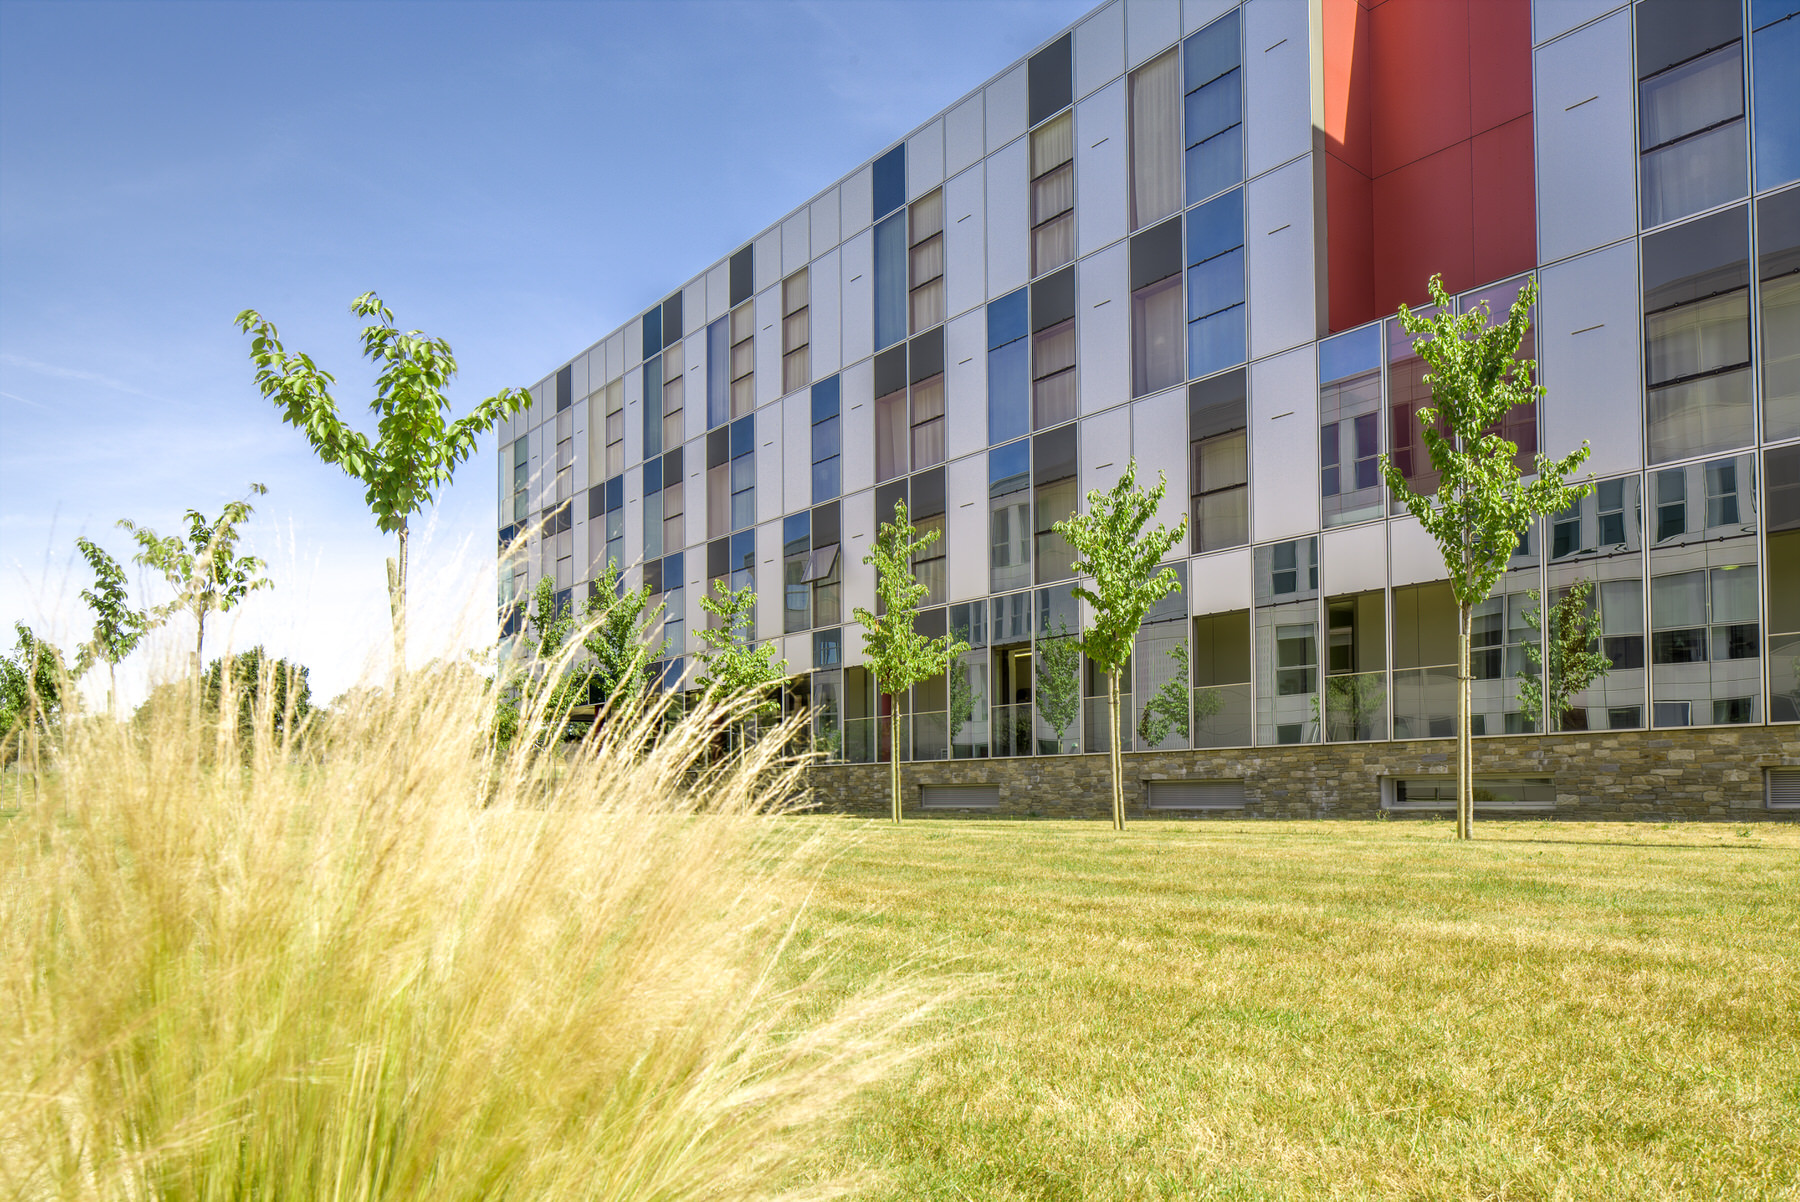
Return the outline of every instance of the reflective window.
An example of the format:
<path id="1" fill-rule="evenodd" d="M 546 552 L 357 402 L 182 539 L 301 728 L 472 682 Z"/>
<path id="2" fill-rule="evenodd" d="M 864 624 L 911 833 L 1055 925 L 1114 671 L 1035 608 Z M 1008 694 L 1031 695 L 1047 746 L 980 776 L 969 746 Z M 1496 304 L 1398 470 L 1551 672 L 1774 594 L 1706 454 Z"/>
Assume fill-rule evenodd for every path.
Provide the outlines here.
<path id="1" fill-rule="evenodd" d="M 1247 410 L 1244 373 L 1241 369 L 1189 386 L 1190 483 L 1191 491 L 1190 527 L 1193 552 L 1200 553 L 1241 545 L 1248 541 Z"/>
<path id="2" fill-rule="evenodd" d="M 1128 723 L 1122 719 L 1121 726 L 1131 725 L 1134 747 L 1141 750 L 1173 750 L 1189 746 L 1191 695 L 1188 636 L 1188 602 L 1185 584 L 1188 564 L 1183 562 L 1171 565 L 1179 583 L 1176 590 L 1162 598 L 1142 620 L 1130 659 L 1132 673 L 1121 686 L 1135 699 Z"/>
<path id="3" fill-rule="evenodd" d="M 1132 237 L 1130 247 L 1132 300 L 1132 396 L 1142 396 L 1174 386 L 1186 377 L 1183 352 L 1182 227 L 1178 217 Z"/>
<path id="4" fill-rule="evenodd" d="M 1030 147 L 1032 275 L 1036 276 L 1057 269 L 1074 259 L 1074 212 L 1073 114 L 1066 113 L 1031 133 Z"/>
<path id="5" fill-rule="evenodd" d="M 1182 162 L 1180 136 L 1182 97 L 1182 77 L 1176 49 L 1172 48 L 1130 74 L 1128 82 L 1131 229 L 1139 229 L 1161 220 L 1182 208 Z"/>
<path id="6" fill-rule="evenodd" d="M 1316 537 L 1257 547 L 1255 555 L 1257 745 L 1299 744 L 1320 741 L 1318 542 Z"/>
<path id="7" fill-rule="evenodd" d="M 1383 493 L 1379 469 L 1381 410 L 1381 327 L 1373 325 L 1335 337 L 1320 344 L 1320 489 L 1323 524 L 1330 527 L 1382 516 Z"/>
<path id="8" fill-rule="evenodd" d="M 1031 581 L 1030 463 L 1030 443 L 1023 439 L 1008 445 L 994 448 L 988 454 L 990 502 L 990 591 L 998 593 L 1024 587 Z"/>
<path id="9" fill-rule="evenodd" d="M 1576 623 L 1597 624 L 1598 649 L 1607 658 L 1604 669 L 1587 681 L 1552 674 L 1545 687 L 1551 730 L 1592 730 L 1629 728 L 1643 725 L 1646 691 L 1642 516 L 1638 475 L 1598 481 L 1593 492 L 1566 512 L 1553 516 L 1548 582 L 1550 603 L 1545 612 L 1549 640 L 1566 639 Z M 1679 498 L 1679 470 L 1673 493 Z"/>
<path id="10" fill-rule="evenodd" d="M 1646 229 L 1744 196 L 1747 180 L 1747 134 L 1744 121 L 1742 17 L 1738 0 L 1645 0 L 1635 7 L 1637 26 L 1642 215 Z"/>
<path id="11" fill-rule="evenodd" d="M 1030 430 L 1028 316 L 1028 291 L 1023 288 L 989 304 L 987 308 L 988 345 L 988 431 L 990 444 L 1000 444 L 1025 435 Z"/>
<path id="12" fill-rule="evenodd" d="M 840 431 L 840 379 L 835 375 L 814 385 L 811 391 L 811 426 L 812 502 L 818 504 L 838 497 L 840 490 L 841 436 Z"/>
<path id="13" fill-rule="evenodd" d="M 1193 204 L 1242 181 L 1242 100 L 1238 13 L 1236 9 L 1187 39 L 1184 45 L 1184 71 L 1185 179 L 1187 202 Z"/>
<path id="14" fill-rule="evenodd" d="M 944 318 L 943 194 L 940 188 L 914 202 L 909 208 L 909 275 L 911 286 L 909 297 L 910 329 L 915 333 L 942 322 Z"/>
<path id="15" fill-rule="evenodd" d="M 1446 738 L 1456 735 L 1457 696 L 1457 608 L 1447 581 L 1394 588 L 1392 597 L 1393 713 L 1395 739 Z"/>
<path id="16" fill-rule="evenodd" d="M 882 350 L 906 337 L 908 313 L 907 264 L 907 215 L 902 211 L 875 225 L 873 239 L 873 294 L 875 347 Z"/>
<path id="17" fill-rule="evenodd" d="M 1778 722 L 1800 722 L 1800 444 L 1765 450 L 1763 458 L 1767 508 L 1765 555 L 1769 636 L 1769 683 L 1768 720 Z"/>
<path id="18" fill-rule="evenodd" d="M 1245 356 L 1245 277 L 1242 190 L 1234 190 L 1187 213 L 1187 289 L 1188 375 L 1192 379 L 1241 363 Z"/>
<path id="19" fill-rule="evenodd" d="M 1041 583 L 1064 579 L 1073 575 L 1074 552 L 1060 533 L 1053 529 L 1054 524 L 1074 514 L 1077 504 L 1077 452 L 1076 427 L 1071 423 L 1032 438 L 1034 495 L 1034 556 L 1037 581 Z"/>
<path id="20" fill-rule="evenodd" d="M 1251 651 L 1250 611 L 1240 610 L 1193 618 L 1190 651 L 1193 692 L 1193 747 L 1214 748 L 1250 746 L 1252 742 L 1253 718 L 1250 676 Z M 1196 571 L 1205 571 L 1205 565 L 1196 565 Z"/>
<path id="21" fill-rule="evenodd" d="M 1648 236 L 1642 242 L 1645 316 L 1648 456 L 1653 463 L 1748 445 L 1754 438 L 1749 320 L 1749 288 L 1746 210 L 1740 207 Z"/>
<path id="22" fill-rule="evenodd" d="M 809 345 L 810 341 L 810 302 L 809 271 L 804 269 L 784 279 L 781 286 L 783 368 L 782 373 L 782 394 L 787 394 L 806 386 L 810 379 Z"/>
<path id="23" fill-rule="evenodd" d="M 1760 191 L 1800 178 L 1800 106 L 1795 99 L 1795 80 L 1800 77 L 1800 0 L 1752 0 L 1750 7 L 1752 33 L 1751 50 L 1754 87 L 1752 100 L 1755 135 L 1755 184 Z"/>
<path id="24" fill-rule="evenodd" d="M 1762 369 L 1765 442 L 1800 436 L 1800 189 L 1793 189 L 1761 199 L 1756 206 Z M 1800 29 L 1800 16 L 1789 23 Z"/>
<path id="25" fill-rule="evenodd" d="M 1658 536 L 1650 552 L 1650 651 L 1653 724 L 1661 727 L 1761 721 L 1760 638 L 1758 603 L 1756 456 L 1747 454 L 1656 472 L 1659 508 L 1671 512 L 1666 523 L 1659 514 Z M 1674 518 L 1678 499 L 1680 520 Z"/>

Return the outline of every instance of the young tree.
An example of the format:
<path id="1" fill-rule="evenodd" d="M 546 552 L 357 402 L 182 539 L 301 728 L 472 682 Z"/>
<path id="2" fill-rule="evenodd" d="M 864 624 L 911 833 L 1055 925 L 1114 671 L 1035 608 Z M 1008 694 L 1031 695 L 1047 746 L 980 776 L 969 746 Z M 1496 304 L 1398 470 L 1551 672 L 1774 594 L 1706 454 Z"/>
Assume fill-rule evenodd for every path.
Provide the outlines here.
<path id="1" fill-rule="evenodd" d="M 55 646 L 38 638 L 25 623 L 15 623 L 16 646 L 10 655 L 0 656 L 0 741 L 10 742 L 15 735 L 28 742 L 55 728 L 61 717 L 64 685 L 68 679 L 62 654 Z"/>
<path id="2" fill-rule="evenodd" d="M 557 605 L 553 580 L 543 577 L 534 588 L 528 622 L 535 636 L 530 644 L 532 660 L 519 666 L 518 702 L 542 711 L 540 730 L 565 740 L 575 737 L 568 722 L 573 709 L 587 698 L 591 674 L 585 666 L 559 662 L 576 621 L 571 605 Z M 515 714 L 509 725 L 515 730 L 518 724 Z"/>
<path id="3" fill-rule="evenodd" d="M 584 612 L 592 624 L 583 637 L 583 647 L 593 658 L 587 666 L 590 698 L 602 712 L 632 704 L 651 688 L 651 663 L 665 655 L 670 645 L 666 639 L 657 647 L 651 645 L 652 632 L 664 613 L 662 605 L 649 609 L 650 588 L 647 583 L 634 590 L 619 591 L 617 566 L 609 562 L 605 573 L 586 602 Z"/>
<path id="4" fill-rule="evenodd" d="M 917 683 L 948 671 L 950 665 L 968 650 L 968 645 L 945 634 L 929 640 L 915 630 L 917 607 L 930 590 L 913 575 L 914 560 L 941 535 L 936 529 L 920 534 L 910 521 L 904 500 L 895 504 L 893 519 L 880 525 L 874 545 L 862 561 L 875 567 L 879 616 L 859 606 L 854 611 L 855 620 L 862 624 L 865 657 L 881 691 L 888 696 L 890 709 L 890 784 L 891 820 L 901 822 L 899 695 Z"/>
<path id="5" fill-rule="evenodd" d="M 1546 714 L 1546 730 L 1557 731 L 1572 707 L 1572 699 L 1605 675 L 1610 667 L 1610 659 L 1599 650 L 1600 616 L 1592 601 L 1592 580 L 1579 579 L 1544 612 L 1541 597 L 1535 588 L 1529 594 L 1532 604 L 1524 616 L 1529 628 L 1539 633 L 1544 643 L 1526 642 L 1525 649 L 1528 665 L 1518 672 L 1521 709 L 1532 714 Z"/>
<path id="6" fill-rule="evenodd" d="M 1473 804 L 1470 717 L 1470 636 L 1473 609 L 1488 597 L 1511 557 L 1520 537 L 1538 516 L 1566 510 L 1591 489 L 1591 483 L 1565 484 L 1590 454 L 1586 443 L 1558 461 L 1538 452 L 1533 465 L 1534 479 L 1526 482 L 1517 462 L 1518 447 L 1498 434 L 1502 417 L 1513 407 L 1540 398 L 1545 390 L 1533 381 L 1534 361 L 1517 357 L 1537 294 L 1535 278 L 1529 279 L 1513 303 L 1506 323 L 1491 326 L 1487 302 L 1459 315 L 1434 274 L 1429 285 L 1436 314 L 1424 317 L 1401 305 L 1398 318 L 1428 367 L 1433 405 L 1418 412 L 1423 440 L 1440 483 L 1434 494 L 1415 493 L 1387 454 L 1380 459 L 1386 484 L 1439 546 L 1458 608 L 1458 839 L 1472 839 Z"/>
<path id="7" fill-rule="evenodd" d="M 1079 718 L 1081 696 L 1080 683 L 1080 651 L 1076 639 L 1069 634 L 1066 622 L 1059 620 L 1057 636 L 1040 637 L 1037 644 L 1034 668 L 1035 709 L 1055 735 L 1057 753 L 1061 752 L 1068 728 Z M 1025 738 L 1030 738 L 1029 712 L 1024 717 Z"/>
<path id="8" fill-rule="evenodd" d="M 706 649 L 698 655 L 705 670 L 695 680 L 699 688 L 710 696 L 730 698 L 748 693 L 759 701 L 753 711 L 759 715 L 775 712 L 773 693 L 785 675 L 787 661 L 773 659 L 778 646 L 773 642 L 754 643 L 753 611 L 757 596 L 749 585 L 733 591 L 721 580 L 714 582 L 716 597 L 702 596 L 700 603 L 703 611 L 719 619 L 719 626 L 702 629 L 698 634 Z"/>
<path id="9" fill-rule="evenodd" d="M 205 623 L 209 614 L 230 612 L 249 592 L 272 587 L 272 583 L 261 574 L 267 566 L 259 557 L 236 555 L 240 530 L 255 510 L 246 498 L 227 503 L 216 521 L 207 519 L 198 509 L 184 511 L 188 529 L 185 541 L 181 535 L 161 536 L 124 518 L 117 524 L 132 534 L 141 549 L 133 560 L 161 573 L 177 596 L 154 613 L 160 619 L 185 610 L 196 620 L 196 639 L 191 666 L 196 679 L 202 671 Z M 252 495 L 264 495 L 268 491 L 262 484 L 250 484 Z"/>
<path id="10" fill-rule="evenodd" d="M 1124 807 L 1120 737 L 1120 672 L 1128 661 L 1142 620 L 1162 598 L 1180 587 L 1173 568 L 1157 569 L 1165 554 L 1185 536 L 1187 525 L 1185 514 L 1172 530 L 1160 524 L 1147 528 L 1168 486 L 1160 472 L 1157 485 L 1147 493 L 1136 484 L 1136 465 L 1134 457 L 1113 487 L 1104 493 L 1097 489 L 1088 492 L 1088 513 L 1077 513 L 1053 526 L 1077 553 L 1074 571 L 1090 580 L 1077 583 L 1073 593 L 1090 604 L 1093 622 L 1077 640 L 1082 651 L 1107 676 L 1113 819 L 1115 829 L 1124 829 Z"/>
<path id="11" fill-rule="evenodd" d="M 202 695 L 208 712 L 216 714 L 229 692 L 237 710 L 237 726 L 241 746 L 248 752 L 253 739 L 258 708 L 266 704 L 274 738 L 281 739 L 298 730 L 312 712 L 308 668 L 283 658 L 271 659 L 260 644 L 223 660 L 211 661 L 204 676 Z"/>
<path id="12" fill-rule="evenodd" d="M 404 666 L 409 519 L 434 501 L 437 490 L 451 482 L 455 468 L 475 451 L 478 435 L 531 403 L 527 389 L 510 387 L 480 402 L 468 416 L 447 422 L 450 401 L 442 394 L 458 370 L 449 343 L 414 330 L 402 332 L 394 325 L 393 314 L 374 292 L 357 297 L 349 307 L 356 316 L 377 318 L 361 332 L 362 355 L 380 367 L 370 410 L 378 415 L 375 441 L 345 423 L 328 389 L 336 380 L 304 354 L 285 352 L 273 323 L 248 308 L 237 317 L 236 326 L 253 336 L 250 359 L 256 366 L 255 380 L 262 395 L 281 409 L 283 420 L 303 433 L 322 462 L 336 465 L 365 487 L 365 500 L 381 532 L 397 536 L 397 555 L 387 566 L 397 674 Z"/>
<path id="13" fill-rule="evenodd" d="M 116 711 L 116 666 L 134 651 L 151 627 L 150 615 L 129 605 L 126 576 L 119 564 L 105 550 L 86 538 L 77 538 L 77 547 L 96 575 L 94 589 L 83 589 L 80 595 L 95 616 L 91 637 L 78 651 L 76 676 L 82 676 L 96 661 L 107 664 L 109 678 L 107 706 L 109 715 Z"/>

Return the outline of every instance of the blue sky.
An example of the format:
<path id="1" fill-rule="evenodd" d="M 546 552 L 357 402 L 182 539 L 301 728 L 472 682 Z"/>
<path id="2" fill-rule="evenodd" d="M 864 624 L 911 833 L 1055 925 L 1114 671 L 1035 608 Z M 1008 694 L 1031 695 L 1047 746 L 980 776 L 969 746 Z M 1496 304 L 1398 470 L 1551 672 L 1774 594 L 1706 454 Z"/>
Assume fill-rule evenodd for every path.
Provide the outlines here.
<path id="1" fill-rule="evenodd" d="M 1092 0 L 749 3 L 34 3 L 0 0 L 0 635 L 22 619 L 70 646 L 87 628 L 77 592 L 89 582 L 72 544 L 83 533 L 125 558 L 121 516 L 171 532 L 188 506 L 213 514 L 254 480 L 270 486 L 247 535 L 277 586 L 249 602 L 221 634 L 300 659 L 324 698 L 350 685 L 386 637 L 381 563 L 391 546 L 375 531 L 353 482 L 318 462 L 255 392 L 235 313 L 255 306 L 338 377 L 339 405 L 361 422 L 369 388 L 347 302 L 366 289 L 381 292 L 403 324 L 449 339 L 458 357 L 457 412 L 503 386 L 530 383 L 1071 22 Z M 441 500 L 415 565 L 420 628 L 441 642 L 471 603 L 490 605 L 495 490 L 491 439 Z"/>

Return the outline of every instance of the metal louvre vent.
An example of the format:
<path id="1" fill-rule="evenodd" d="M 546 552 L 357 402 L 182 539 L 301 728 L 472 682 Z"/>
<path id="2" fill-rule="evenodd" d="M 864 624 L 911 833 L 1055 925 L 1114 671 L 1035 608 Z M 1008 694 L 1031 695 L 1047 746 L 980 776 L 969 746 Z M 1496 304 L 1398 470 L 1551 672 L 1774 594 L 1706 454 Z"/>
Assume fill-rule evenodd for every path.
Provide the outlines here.
<path id="1" fill-rule="evenodd" d="M 999 805 L 999 786 L 995 784 L 979 784 L 938 785 L 921 785 L 920 806 L 926 809 L 997 809 Z"/>
<path id="2" fill-rule="evenodd" d="M 1148 805 L 1151 810 L 1231 810 L 1245 808 L 1245 792 L 1242 780 L 1199 781 L 1181 780 L 1146 781 Z"/>
<path id="3" fill-rule="evenodd" d="M 1800 809 L 1800 768 L 1771 768 L 1766 770 L 1766 807 L 1772 809 Z"/>
<path id="4" fill-rule="evenodd" d="M 1474 802 L 1477 812 L 1546 811 L 1555 809 L 1556 797 L 1554 782 L 1551 777 L 1491 776 L 1477 774 L 1473 783 Z M 1383 790 L 1383 807 L 1392 811 L 1455 811 L 1457 780 L 1451 775 L 1436 775 L 1428 777 L 1389 777 Z"/>

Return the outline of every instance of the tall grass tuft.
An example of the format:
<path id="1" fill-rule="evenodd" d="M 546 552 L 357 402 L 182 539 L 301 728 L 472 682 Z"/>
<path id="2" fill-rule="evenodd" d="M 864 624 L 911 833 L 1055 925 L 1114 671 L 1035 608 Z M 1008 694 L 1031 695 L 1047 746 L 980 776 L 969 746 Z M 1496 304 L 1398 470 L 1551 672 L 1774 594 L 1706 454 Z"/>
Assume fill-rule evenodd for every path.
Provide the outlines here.
<path id="1" fill-rule="evenodd" d="M 16 812 L 0 823 L 0 1188 L 8 1197 L 108 1199 L 726 1199 L 767 1195 L 818 1176 L 803 1168 L 859 1091 L 905 1058 L 930 983 L 892 979 L 845 998 L 788 939 L 812 875 L 833 848 L 778 817 L 796 796 L 798 769 L 772 737 L 721 761 L 721 732 L 743 715 L 709 706 L 675 720 L 659 709 L 617 718 L 573 751 L 540 752 L 531 724 L 503 755 L 484 745 L 492 697 L 472 672 L 430 668 L 284 738 L 266 710 L 243 732 L 229 703 L 220 722 L 183 690 L 165 690 L 135 724 L 73 718 Z"/>

